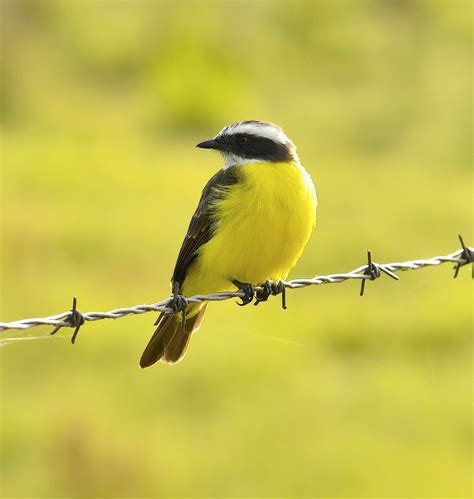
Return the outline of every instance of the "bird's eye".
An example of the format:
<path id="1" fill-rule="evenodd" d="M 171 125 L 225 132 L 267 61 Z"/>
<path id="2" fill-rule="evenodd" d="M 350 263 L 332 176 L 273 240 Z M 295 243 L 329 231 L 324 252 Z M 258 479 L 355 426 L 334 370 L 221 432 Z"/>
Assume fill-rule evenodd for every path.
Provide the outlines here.
<path id="1" fill-rule="evenodd" d="M 246 137 L 239 137 L 238 139 L 238 143 L 241 144 L 246 144 L 248 142 L 248 138 Z"/>

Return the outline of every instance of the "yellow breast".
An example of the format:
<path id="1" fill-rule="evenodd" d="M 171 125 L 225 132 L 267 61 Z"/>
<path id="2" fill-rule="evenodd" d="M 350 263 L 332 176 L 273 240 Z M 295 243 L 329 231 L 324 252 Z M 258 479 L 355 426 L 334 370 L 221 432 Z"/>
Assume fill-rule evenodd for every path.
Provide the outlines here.
<path id="1" fill-rule="evenodd" d="M 230 187 L 223 199 L 218 202 L 216 218 L 218 221 L 213 238 L 201 247 L 199 257 L 187 275 L 183 290 L 188 294 L 213 292 L 231 288 L 229 280 L 236 279 L 244 283 L 259 284 L 270 279 L 284 279 L 299 258 L 311 234 L 315 223 L 317 199 L 313 183 L 309 175 L 301 165 L 293 162 L 283 163 L 259 163 L 244 164 L 240 169 L 241 178 L 238 183 Z"/>

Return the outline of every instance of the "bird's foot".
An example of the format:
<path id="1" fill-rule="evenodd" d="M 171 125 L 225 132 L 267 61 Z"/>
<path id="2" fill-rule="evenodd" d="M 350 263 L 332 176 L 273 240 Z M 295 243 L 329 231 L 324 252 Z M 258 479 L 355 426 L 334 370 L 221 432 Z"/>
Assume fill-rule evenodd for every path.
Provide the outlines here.
<path id="1" fill-rule="evenodd" d="M 241 299 L 241 303 L 237 302 L 236 302 L 239 306 L 243 306 L 247 305 L 252 302 L 255 295 L 255 291 L 253 285 L 252 285 L 248 283 L 243 283 L 239 281 L 234 279 L 232 282 L 238 289 L 240 291 L 244 292 L 244 296 Z"/>
<path id="2" fill-rule="evenodd" d="M 275 295 L 282 294 L 282 308 L 285 309 L 287 308 L 286 303 L 286 288 L 283 280 L 278 280 L 276 281 L 267 281 L 261 285 L 262 289 L 261 291 L 256 291 L 256 300 L 254 305 L 257 305 L 261 302 L 267 301 L 270 295 L 277 296 Z"/>

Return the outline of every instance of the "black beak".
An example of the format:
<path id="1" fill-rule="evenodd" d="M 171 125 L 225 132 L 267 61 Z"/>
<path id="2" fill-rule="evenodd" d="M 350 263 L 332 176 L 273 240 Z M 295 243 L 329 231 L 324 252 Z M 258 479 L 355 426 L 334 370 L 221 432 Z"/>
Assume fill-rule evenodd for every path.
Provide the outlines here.
<path id="1" fill-rule="evenodd" d="M 200 143 L 195 146 L 199 148 L 210 149 L 219 149 L 219 145 L 217 141 L 214 139 L 210 139 L 212 140 L 207 140 Z"/>

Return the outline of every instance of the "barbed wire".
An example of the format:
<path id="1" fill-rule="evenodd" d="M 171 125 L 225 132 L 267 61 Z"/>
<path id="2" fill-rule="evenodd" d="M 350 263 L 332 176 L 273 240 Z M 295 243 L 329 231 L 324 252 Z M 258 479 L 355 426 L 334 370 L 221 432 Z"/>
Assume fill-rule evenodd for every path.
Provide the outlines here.
<path id="1" fill-rule="evenodd" d="M 297 289 L 313 285 L 341 283 L 351 279 L 361 280 L 360 296 L 364 294 L 366 280 L 378 279 L 383 273 L 394 279 L 400 279 L 395 273 L 401 271 L 416 270 L 448 263 L 455 264 L 454 279 L 458 276 L 459 271 L 462 266 L 474 263 L 474 248 L 465 245 L 462 237 L 458 235 L 462 248 L 445 256 L 437 256 L 427 259 L 421 259 L 394 263 L 380 264 L 373 262 L 371 252 L 368 251 L 368 263 L 349 272 L 296 279 L 289 281 L 282 281 L 283 289 Z M 130 315 L 135 315 L 153 312 L 164 314 L 176 312 L 176 297 L 172 297 L 153 304 L 146 304 L 112 310 L 108 312 L 91 312 L 81 313 L 77 308 L 77 301 L 74 296 L 72 309 L 65 312 L 47 317 L 26 319 L 10 322 L 0 322 L 0 331 L 13 330 L 24 330 L 43 325 L 56 326 L 51 334 L 56 334 L 62 327 L 71 327 L 75 328 L 71 341 L 74 343 L 80 328 L 85 322 L 109 319 L 118 319 Z M 222 301 L 234 298 L 244 298 L 247 294 L 242 290 L 238 290 L 200 295 L 195 295 L 181 299 L 187 304 L 211 301 Z M 263 291 L 262 286 L 256 286 L 254 291 Z M 474 276 L 474 266 L 472 271 Z"/>

